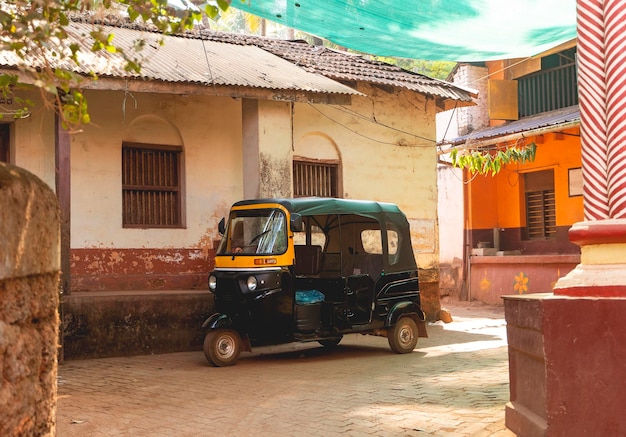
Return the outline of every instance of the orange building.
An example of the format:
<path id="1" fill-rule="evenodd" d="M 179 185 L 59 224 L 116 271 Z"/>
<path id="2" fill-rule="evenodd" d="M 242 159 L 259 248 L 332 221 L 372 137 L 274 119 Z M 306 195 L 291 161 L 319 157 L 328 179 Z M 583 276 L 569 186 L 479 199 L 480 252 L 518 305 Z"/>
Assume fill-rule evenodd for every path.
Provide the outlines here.
<path id="1" fill-rule="evenodd" d="M 549 292 L 560 276 L 564 276 L 580 262 L 580 248 L 569 241 L 568 231 L 572 224 L 583 220 L 582 175 L 578 99 L 576 79 L 576 47 L 573 43 L 539 57 L 474 64 L 459 64 L 451 77 L 472 77 L 464 70 L 479 69 L 487 94 L 480 97 L 484 101 L 475 108 L 458 109 L 459 136 L 442 142 L 442 150 L 455 146 L 459 151 L 468 150 L 497 151 L 512 147 L 522 148 L 533 144 L 537 146 L 533 162 L 507 164 L 495 175 L 476 175 L 464 169 L 465 280 L 468 298 L 501 305 L 501 295 Z M 476 87 L 476 83 L 459 84 Z M 482 119 L 483 126 L 475 125 Z"/>

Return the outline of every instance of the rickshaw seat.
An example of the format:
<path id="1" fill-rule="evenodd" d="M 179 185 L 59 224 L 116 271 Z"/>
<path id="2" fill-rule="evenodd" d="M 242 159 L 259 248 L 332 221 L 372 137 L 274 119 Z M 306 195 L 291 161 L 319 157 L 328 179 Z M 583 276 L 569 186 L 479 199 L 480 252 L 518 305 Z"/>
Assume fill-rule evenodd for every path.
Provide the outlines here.
<path id="1" fill-rule="evenodd" d="M 321 247 L 318 245 L 294 245 L 295 253 L 295 262 L 294 271 L 297 276 L 305 275 L 318 275 L 320 268 L 320 263 Z"/>
<path id="2" fill-rule="evenodd" d="M 347 257 L 343 270 L 344 276 L 348 277 L 349 276 L 365 274 L 369 275 L 374 281 L 378 280 L 383 270 L 383 262 L 382 255 L 378 254 L 364 254 L 354 255 L 354 254 Z"/>

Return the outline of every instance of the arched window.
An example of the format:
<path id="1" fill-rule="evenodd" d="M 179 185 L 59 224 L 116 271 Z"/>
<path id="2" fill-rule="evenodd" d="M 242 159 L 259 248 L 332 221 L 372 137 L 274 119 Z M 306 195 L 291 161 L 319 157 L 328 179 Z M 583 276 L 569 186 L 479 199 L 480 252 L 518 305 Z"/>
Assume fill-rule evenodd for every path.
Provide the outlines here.
<path id="1" fill-rule="evenodd" d="M 293 197 L 302 197 L 314 196 L 321 197 L 342 197 L 341 170 L 341 160 L 337 146 L 328 136 L 318 133 L 306 134 L 295 146 L 293 161 Z"/>
<path id="2" fill-rule="evenodd" d="M 184 228 L 184 155 L 180 132 L 168 121 L 152 115 L 138 117 L 132 121 L 124 135 L 122 146 L 122 220 L 124 228 Z"/>

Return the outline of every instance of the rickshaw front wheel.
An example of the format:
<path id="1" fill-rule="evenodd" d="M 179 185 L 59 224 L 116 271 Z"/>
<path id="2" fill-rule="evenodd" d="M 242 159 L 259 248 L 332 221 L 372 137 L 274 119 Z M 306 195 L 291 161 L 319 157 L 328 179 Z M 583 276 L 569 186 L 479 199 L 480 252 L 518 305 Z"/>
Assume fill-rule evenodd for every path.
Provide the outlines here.
<path id="1" fill-rule="evenodd" d="M 206 359 L 214 366 L 219 367 L 234 365 L 238 359 L 241 351 L 241 346 L 242 342 L 239 333 L 230 329 L 218 329 L 209 332 L 205 338 L 203 348 Z"/>
<path id="2" fill-rule="evenodd" d="M 415 322 L 412 318 L 404 316 L 400 318 L 394 326 L 390 330 L 388 334 L 388 343 L 393 352 L 399 353 L 401 354 L 413 352 L 418 340 L 418 330 Z"/>

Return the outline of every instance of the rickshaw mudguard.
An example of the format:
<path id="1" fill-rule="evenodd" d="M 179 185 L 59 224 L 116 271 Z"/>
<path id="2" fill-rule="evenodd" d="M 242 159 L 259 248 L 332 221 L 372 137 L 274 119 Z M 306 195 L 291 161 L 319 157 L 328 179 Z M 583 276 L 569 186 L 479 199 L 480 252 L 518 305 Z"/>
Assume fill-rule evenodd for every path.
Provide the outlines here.
<path id="1" fill-rule="evenodd" d="M 202 323 L 202 328 L 207 328 L 207 327 L 211 330 L 217 329 L 228 328 L 233 329 L 233 323 L 229 316 L 225 314 L 219 313 L 214 313 Z M 242 351 L 252 352 L 250 340 L 247 334 L 240 334 L 242 342 Z"/>
<path id="2" fill-rule="evenodd" d="M 202 327 L 203 328 L 215 329 L 222 328 L 227 328 L 232 327 L 233 323 L 229 316 L 225 314 L 219 313 L 214 313 L 203 322 Z"/>
<path id="3" fill-rule="evenodd" d="M 427 338 L 428 337 L 425 320 L 425 316 L 419 305 L 413 302 L 400 302 L 393 307 L 389 312 L 387 316 L 386 325 L 388 327 L 395 325 L 402 316 L 407 316 L 412 317 L 416 324 L 418 329 L 419 337 Z"/>

